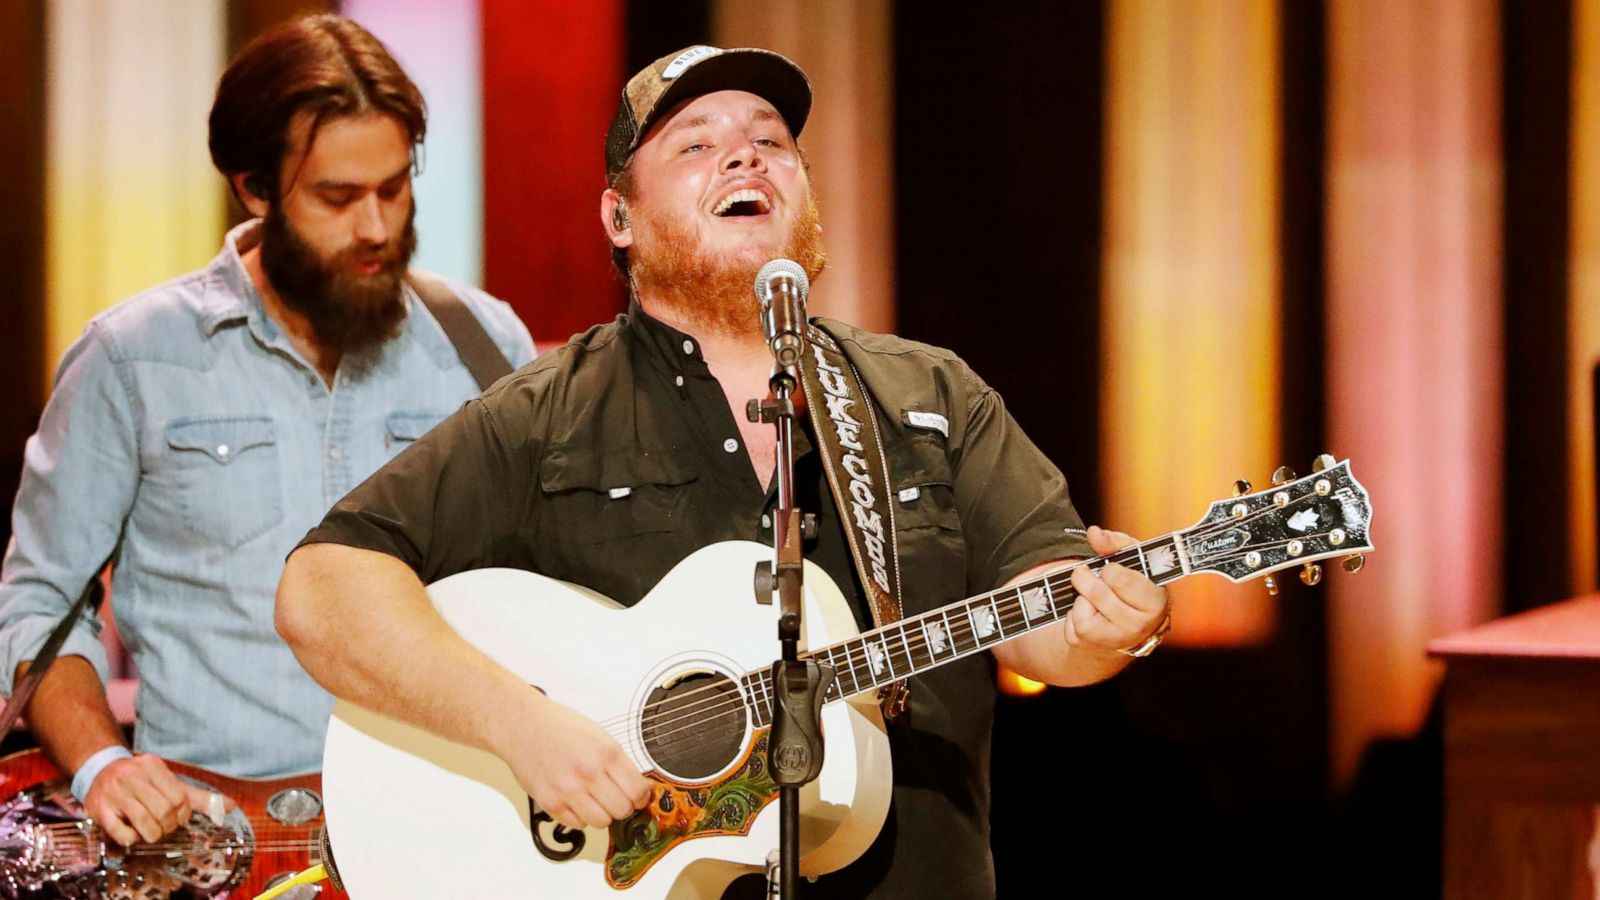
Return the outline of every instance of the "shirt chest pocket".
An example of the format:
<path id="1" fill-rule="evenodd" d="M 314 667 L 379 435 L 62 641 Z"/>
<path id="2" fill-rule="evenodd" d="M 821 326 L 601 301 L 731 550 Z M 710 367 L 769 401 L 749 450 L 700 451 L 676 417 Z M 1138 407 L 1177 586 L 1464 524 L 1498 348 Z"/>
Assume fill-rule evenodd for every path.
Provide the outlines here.
<path id="1" fill-rule="evenodd" d="M 396 455 L 425 434 L 446 417 L 447 413 L 431 410 L 403 410 L 391 413 L 386 420 L 385 446 L 390 458 Z"/>
<path id="2" fill-rule="evenodd" d="M 267 532 L 284 518 L 279 451 L 271 417 L 190 417 L 171 421 L 165 435 L 173 458 L 176 492 L 184 528 L 201 542 L 235 548 Z"/>
<path id="3" fill-rule="evenodd" d="M 889 459 L 902 579 L 906 586 L 902 593 L 909 603 L 916 597 L 919 609 L 935 600 L 957 599 L 967 595 L 965 549 L 961 521 L 953 489 L 953 477 L 943 443 L 937 436 L 915 435 L 897 442 L 886 453 Z"/>
<path id="4" fill-rule="evenodd" d="M 683 524 L 688 502 L 688 485 L 698 477 L 685 455 L 673 449 L 645 451 L 632 447 L 601 451 L 579 448 L 557 448 L 548 453 L 541 468 L 540 480 L 544 503 L 569 535 L 592 544 L 676 530 Z"/>

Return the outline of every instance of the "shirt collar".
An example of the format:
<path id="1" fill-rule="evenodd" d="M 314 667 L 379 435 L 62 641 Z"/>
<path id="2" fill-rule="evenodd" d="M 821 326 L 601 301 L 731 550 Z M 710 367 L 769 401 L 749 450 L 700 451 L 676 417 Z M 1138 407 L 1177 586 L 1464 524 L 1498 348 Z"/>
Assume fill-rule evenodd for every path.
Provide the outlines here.
<path id="1" fill-rule="evenodd" d="M 702 348 L 698 339 L 667 324 L 645 312 L 637 297 L 631 297 L 628 309 L 627 327 L 640 343 L 658 356 L 670 369 L 675 371 L 687 368 L 696 371 L 708 371 L 704 361 Z"/>
<path id="2" fill-rule="evenodd" d="M 223 248 L 208 267 L 205 292 L 201 302 L 200 324 L 204 335 L 210 337 L 224 325 L 242 321 L 249 321 L 257 332 L 270 339 L 279 330 L 267 315 L 260 296 L 242 260 L 242 255 L 259 244 L 261 219 L 251 219 L 234 227 L 225 236 Z"/>

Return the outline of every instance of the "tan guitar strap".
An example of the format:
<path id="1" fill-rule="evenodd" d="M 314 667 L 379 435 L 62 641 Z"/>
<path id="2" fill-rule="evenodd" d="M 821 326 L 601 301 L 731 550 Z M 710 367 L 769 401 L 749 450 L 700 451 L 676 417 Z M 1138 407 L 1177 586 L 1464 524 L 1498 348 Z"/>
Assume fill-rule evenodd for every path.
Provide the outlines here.
<path id="1" fill-rule="evenodd" d="M 835 339 L 813 323 L 808 329 L 810 353 L 801 361 L 802 379 L 807 408 L 844 531 L 876 627 L 902 619 L 901 584 L 888 468 L 874 407 L 853 365 L 846 359 Z M 905 679 L 882 686 L 878 696 L 886 717 L 894 718 L 905 710 L 909 689 Z"/>

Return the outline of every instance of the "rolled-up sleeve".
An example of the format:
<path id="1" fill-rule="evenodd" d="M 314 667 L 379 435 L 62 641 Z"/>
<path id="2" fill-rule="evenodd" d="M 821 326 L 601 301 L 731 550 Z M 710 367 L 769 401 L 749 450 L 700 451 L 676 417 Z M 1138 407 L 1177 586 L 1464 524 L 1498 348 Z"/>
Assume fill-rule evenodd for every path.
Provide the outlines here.
<path id="1" fill-rule="evenodd" d="M 28 440 L 12 522 L 13 532 L 0 573 L 0 691 L 11 695 L 16 666 L 33 658 L 91 579 L 96 577 L 116 547 L 138 488 L 139 468 L 136 394 L 116 356 L 114 340 L 101 326 L 93 323 L 66 354 L 36 434 Z M 103 679 L 109 677 L 107 657 L 98 638 L 99 618 L 91 615 L 81 618 L 60 649 L 60 656 L 79 655 L 89 660 Z"/>

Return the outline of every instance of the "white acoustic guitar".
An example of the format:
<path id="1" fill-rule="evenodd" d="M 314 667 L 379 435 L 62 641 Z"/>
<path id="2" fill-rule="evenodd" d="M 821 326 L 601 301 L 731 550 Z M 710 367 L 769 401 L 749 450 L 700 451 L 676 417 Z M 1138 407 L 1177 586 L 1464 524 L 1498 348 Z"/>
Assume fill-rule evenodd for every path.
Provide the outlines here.
<path id="1" fill-rule="evenodd" d="M 771 717 L 770 665 L 778 654 L 775 607 L 754 602 L 751 572 L 773 550 L 752 542 L 727 542 L 706 547 L 683 560 L 640 602 L 627 610 L 586 589 L 518 570 L 490 569 L 459 573 L 430 586 L 429 593 L 448 622 L 476 646 L 535 686 L 607 727 L 656 786 L 649 806 L 607 830 L 567 831 L 538 811 L 503 761 L 341 701 L 335 708 L 327 739 L 323 778 L 328 828 L 344 887 L 355 900 L 470 896 L 482 898 L 716 898 L 735 876 L 759 870 L 778 841 L 777 790 L 764 759 Z M 1061 619 L 1075 600 L 1067 568 L 859 634 L 843 597 L 818 567 L 807 564 L 804 644 L 815 658 L 835 668 L 823 713 L 826 760 L 819 779 L 802 791 L 802 875 L 816 875 L 842 868 L 866 849 L 885 822 L 892 784 L 888 744 L 875 697 L 877 687 L 981 651 Z M 1216 503 L 1197 525 L 1079 565 L 1098 567 L 1108 558 L 1164 582 L 1205 571 L 1239 581 L 1303 565 L 1305 581 L 1321 578 L 1317 560 L 1344 555 L 1352 571 L 1369 549 L 1370 499 L 1343 462 L 1324 456 L 1316 474 Z"/>

